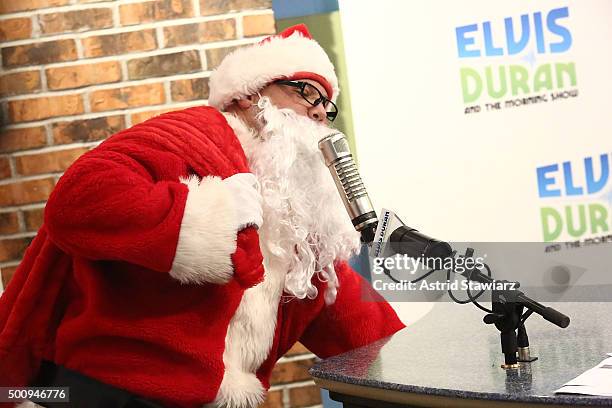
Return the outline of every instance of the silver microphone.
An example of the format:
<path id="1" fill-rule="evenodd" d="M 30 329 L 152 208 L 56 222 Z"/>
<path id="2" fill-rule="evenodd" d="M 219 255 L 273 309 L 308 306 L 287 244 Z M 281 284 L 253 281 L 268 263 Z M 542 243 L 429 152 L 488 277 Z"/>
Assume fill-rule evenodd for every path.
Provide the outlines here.
<path id="1" fill-rule="evenodd" d="M 326 164 L 330 171 L 345 207 L 356 230 L 361 233 L 361 238 L 363 242 L 372 243 L 378 222 L 377 217 L 353 159 L 346 136 L 342 133 L 337 131 L 320 140 L 318 146 L 322 154 Z"/>

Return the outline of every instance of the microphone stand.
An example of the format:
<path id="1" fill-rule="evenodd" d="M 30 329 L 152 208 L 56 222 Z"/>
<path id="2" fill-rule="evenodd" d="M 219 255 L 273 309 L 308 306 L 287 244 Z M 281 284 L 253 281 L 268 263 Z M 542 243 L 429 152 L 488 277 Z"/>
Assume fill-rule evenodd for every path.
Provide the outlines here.
<path id="1" fill-rule="evenodd" d="M 536 313 L 540 315 L 546 320 L 562 328 L 566 328 L 570 322 L 570 318 L 553 308 L 544 306 L 530 298 L 517 288 L 521 286 L 518 282 L 498 281 L 475 268 L 458 273 L 453 268 L 448 271 L 448 278 L 452 272 L 462 275 L 468 280 L 492 285 L 492 309 L 489 310 L 478 304 L 468 289 L 468 295 L 471 302 L 481 309 L 487 312 L 483 319 L 484 324 L 493 324 L 500 332 L 501 348 L 504 355 L 504 363 L 501 367 L 505 369 L 515 369 L 519 367 L 518 362 L 531 362 L 538 359 L 530 356 L 528 337 L 524 322 L 531 314 Z M 455 258 L 456 253 L 448 243 L 428 237 L 409 227 L 401 226 L 390 234 L 391 244 L 395 252 L 413 257 L 423 257 L 423 259 L 440 259 Z M 468 247 L 463 258 L 473 258 L 474 249 Z M 454 301 L 464 303 L 455 298 L 449 288 L 449 294 Z M 512 282 L 512 289 L 504 289 Z M 503 289 L 496 289 L 501 282 Z M 485 268 L 490 272 L 489 266 L 484 264 Z M 366 237 L 363 241 L 368 242 Z"/>
<path id="2" fill-rule="evenodd" d="M 515 369 L 519 367 L 519 362 L 531 362 L 538 359 L 530 355 L 528 338 L 525 326 L 525 320 L 534 312 L 541 315 L 544 319 L 562 328 L 566 328 L 570 322 L 569 317 L 550 307 L 545 306 L 535 301 L 516 288 L 520 287 L 519 282 L 497 281 L 475 268 L 460 274 L 470 280 L 486 284 L 497 283 L 507 284 L 513 282 L 515 289 L 496 289 L 496 284 L 491 292 L 492 311 L 483 317 L 484 324 L 493 324 L 500 332 L 501 348 L 504 355 L 504 363 L 500 366 L 505 369 Z M 464 257 L 473 257 L 473 248 L 468 248 Z M 524 308 L 528 310 L 523 313 Z"/>
<path id="3" fill-rule="evenodd" d="M 501 348 L 504 355 L 504 363 L 501 367 L 505 369 L 519 368 L 518 362 L 531 362 L 538 359 L 530 355 L 528 338 L 525 326 L 525 320 L 534 312 L 539 314 L 546 320 L 562 328 L 566 328 L 571 321 L 568 317 L 554 309 L 543 305 L 530 298 L 518 289 L 493 289 L 491 294 L 492 308 L 491 312 L 484 316 L 483 320 L 484 324 L 493 324 L 500 332 Z M 495 283 L 507 284 L 512 283 L 517 288 L 521 285 L 517 282 L 498 281 L 474 268 L 460 274 L 470 280 L 486 284 Z M 468 258 L 473 256 L 474 249 L 468 248 L 464 256 Z M 523 313 L 524 308 L 528 311 Z"/>
<path id="4" fill-rule="evenodd" d="M 529 346 L 526 329 L 524 323 L 526 319 L 532 312 L 523 313 L 524 306 L 518 303 L 506 302 L 514 295 L 510 292 L 506 291 L 492 290 L 492 313 L 486 315 L 483 319 L 485 324 L 493 324 L 500 332 L 501 348 L 504 355 L 504 363 L 500 366 L 505 369 L 518 368 L 518 362 L 531 362 L 538 359 L 530 355 Z"/>

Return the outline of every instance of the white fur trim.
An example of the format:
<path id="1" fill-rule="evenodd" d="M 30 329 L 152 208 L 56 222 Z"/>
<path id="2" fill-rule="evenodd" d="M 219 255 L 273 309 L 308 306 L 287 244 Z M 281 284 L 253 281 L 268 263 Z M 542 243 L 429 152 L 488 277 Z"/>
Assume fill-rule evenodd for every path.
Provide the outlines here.
<path id="1" fill-rule="evenodd" d="M 256 133 L 243 122 L 240 118 L 236 116 L 232 113 L 227 112 L 223 112 L 223 114 L 231 128 L 233 129 L 235 134 L 242 146 L 248 145 L 250 143 L 257 137 Z"/>
<path id="2" fill-rule="evenodd" d="M 332 98 L 335 102 L 339 92 L 338 81 L 333 65 L 324 50 L 316 41 L 304 37 L 298 31 L 286 38 L 275 37 L 264 43 L 241 48 L 228 55 L 210 76 L 210 87 L 209 104 L 221 110 L 225 109 L 234 99 L 238 99 L 255 94 L 261 89 L 272 81 L 281 77 L 288 77 L 297 72 L 311 72 L 320 75 L 328 80 L 333 90 Z"/>
<path id="3" fill-rule="evenodd" d="M 277 319 L 278 308 L 283 290 L 287 266 L 275 264 L 265 246 L 262 245 L 265 273 L 263 282 L 246 290 L 235 314 L 230 322 L 226 335 L 223 359 L 225 369 L 224 376 L 215 401 L 215 407 L 234 408 L 257 408 L 265 398 L 265 391 L 255 374 L 257 370 L 268 357 L 273 343 Z M 265 242 L 265 232 L 260 230 L 260 242 Z"/>
<path id="4" fill-rule="evenodd" d="M 175 256 L 170 274 L 174 278 L 184 283 L 194 283 L 199 284 L 207 282 L 219 284 L 226 283 L 231 279 L 233 272 L 233 264 L 231 258 L 236 249 L 236 219 L 234 204 L 230 193 L 219 177 L 207 177 L 201 180 L 196 176 L 192 176 L 187 179 L 180 179 L 189 189 Z"/>
<path id="5" fill-rule="evenodd" d="M 235 408 L 257 408 L 265 399 L 265 390 L 261 383 L 254 373 L 245 372 L 237 370 L 228 370 L 226 369 L 215 403 L 210 405 L 212 407 Z"/>

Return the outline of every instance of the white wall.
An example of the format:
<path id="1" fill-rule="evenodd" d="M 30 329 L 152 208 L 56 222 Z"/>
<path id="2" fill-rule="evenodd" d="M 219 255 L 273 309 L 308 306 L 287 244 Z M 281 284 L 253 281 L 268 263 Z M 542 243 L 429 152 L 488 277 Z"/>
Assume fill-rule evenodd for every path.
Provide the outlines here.
<path id="1" fill-rule="evenodd" d="M 583 158 L 612 151 L 612 112 L 610 100 L 612 93 L 612 48 L 609 44 L 612 37 L 612 3 L 606 0 L 576 1 L 514 1 L 496 2 L 476 0 L 458 2 L 428 1 L 379 0 L 373 9 L 372 3 L 349 0 L 340 0 L 340 5 L 354 117 L 358 156 L 362 175 L 377 210 L 384 207 L 393 209 L 410 225 L 432 235 L 451 240 L 542 241 L 540 207 L 552 203 L 539 197 L 536 175 L 536 167 L 566 161 L 582 163 Z M 569 17 L 558 21 L 569 28 L 573 40 L 571 48 L 565 53 L 536 55 L 536 64 L 559 61 L 575 61 L 579 97 L 571 99 L 492 112 L 465 115 L 459 76 L 459 67 L 507 64 L 526 64 L 527 52 L 511 57 L 464 59 L 458 57 L 455 27 L 479 23 L 474 48 L 483 48 L 481 21 L 491 21 L 495 45 L 504 44 L 504 17 L 515 17 L 540 11 L 545 16 L 549 10 L 565 6 L 569 7 Z M 551 41 L 558 39 L 545 28 L 545 34 Z M 536 49 L 533 34 L 528 49 Z"/>

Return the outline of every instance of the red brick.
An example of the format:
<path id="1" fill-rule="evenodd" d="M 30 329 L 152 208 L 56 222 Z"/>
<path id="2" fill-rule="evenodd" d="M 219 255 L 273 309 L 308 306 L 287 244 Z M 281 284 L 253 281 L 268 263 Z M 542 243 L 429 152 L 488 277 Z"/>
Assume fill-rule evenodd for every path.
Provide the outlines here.
<path id="1" fill-rule="evenodd" d="M 33 71 L 27 71 L 5 74 L 0 77 L 0 97 L 22 94 L 32 93 L 41 90 L 40 71 L 35 70 Z"/>
<path id="2" fill-rule="evenodd" d="M 20 226 L 19 228 L 18 213 L 16 212 L 4 212 L 0 214 L 0 234 L 13 234 L 19 232 Z"/>
<path id="3" fill-rule="evenodd" d="M 6 267 L 0 268 L 0 272 L 2 280 L 3 286 L 6 290 L 8 284 L 15 272 L 17 268 L 16 266 L 12 267 Z"/>
<path id="4" fill-rule="evenodd" d="M 22 39 L 30 38 L 32 30 L 32 18 L 15 18 L 13 19 L 8 19 L 0 21 L 0 42 L 10 41 Z"/>
<path id="5" fill-rule="evenodd" d="M 187 101 L 201 99 L 207 99 L 209 95 L 209 83 L 208 78 L 196 78 L 192 79 L 188 79 L 172 81 L 171 86 L 171 93 L 173 101 Z"/>
<path id="6" fill-rule="evenodd" d="M 70 11 L 63 13 L 59 12 L 39 15 L 39 20 L 41 31 L 44 34 L 75 32 L 107 28 L 113 26 L 113 18 L 111 8 L 92 8 L 90 9 Z"/>
<path id="7" fill-rule="evenodd" d="M 158 0 L 139 3 L 125 4 L 120 6 L 119 12 L 120 14 L 120 21 L 122 25 L 131 25 L 170 19 L 192 17 L 193 15 L 192 0 Z"/>
<path id="8" fill-rule="evenodd" d="M 0 240 L 0 262 L 4 262 L 20 260 L 22 258 L 25 251 L 33 238 L 17 238 L 15 239 L 6 239 Z"/>
<path id="9" fill-rule="evenodd" d="M 56 90 L 76 88 L 95 84 L 110 83 L 121 81 L 121 70 L 119 62 L 115 61 L 109 61 L 93 64 L 69 66 L 57 68 L 50 68 L 46 70 L 47 82 L 49 89 Z"/>
<path id="10" fill-rule="evenodd" d="M 134 125 L 145 121 L 153 117 L 169 112 L 178 110 L 174 107 L 170 107 L 172 108 L 167 108 L 156 110 L 147 111 L 135 113 L 131 115 L 131 121 L 132 125 Z"/>
<path id="11" fill-rule="evenodd" d="M 234 19 L 221 20 L 174 26 L 164 28 L 165 46 L 170 47 L 188 44 L 197 44 L 235 39 L 236 37 L 236 24 Z"/>
<path id="12" fill-rule="evenodd" d="M 98 118 L 54 123 L 52 127 L 54 142 L 56 144 L 62 144 L 78 142 L 88 142 L 102 140 L 125 128 L 125 122 L 123 116 L 118 116 L 102 117 Z"/>
<path id="13" fill-rule="evenodd" d="M 15 182 L 15 183 L 0 185 L 0 207 L 5 206 L 13 206 L 46 201 L 55 184 L 52 177 L 47 178 Z"/>
<path id="14" fill-rule="evenodd" d="M 225 56 L 241 47 L 239 46 L 232 46 L 234 47 L 217 48 L 206 50 L 207 66 L 207 70 L 213 70 L 218 66 Z"/>
<path id="15" fill-rule="evenodd" d="M 80 147 L 81 148 L 68 149 L 44 153 L 19 156 L 15 157 L 16 171 L 22 175 L 31 175 L 56 172 L 62 172 L 68 168 L 76 159 L 89 150 L 88 148 Z"/>
<path id="16" fill-rule="evenodd" d="M 28 44 L 2 48 L 2 59 L 4 67 L 12 67 L 28 65 L 37 65 L 76 60 L 77 58 L 76 44 L 71 38 L 62 40 L 50 41 L 32 44 Z"/>
<path id="17" fill-rule="evenodd" d="M 89 37 L 82 40 L 85 57 L 97 57 L 123 54 L 140 51 L 148 51 L 157 48 L 155 32 L 152 28 L 151 30 L 135 31 L 110 35 Z"/>
<path id="18" fill-rule="evenodd" d="M 26 229 L 28 231 L 36 231 L 42 226 L 44 219 L 44 208 L 37 209 L 29 210 L 24 210 L 23 212 Z"/>
<path id="19" fill-rule="evenodd" d="M 243 33 L 245 37 L 257 36 L 269 34 L 275 34 L 276 32 L 274 16 L 273 14 L 266 14 L 262 15 L 256 15 L 244 16 L 243 21 Z"/>
<path id="20" fill-rule="evenodd" d="M 303 354 L 307 354 L 311 352 L 302 344 L 298 342 L 296 342 L 286 354 L 286 356 L 289 356 Z"/>
<path id="21" fill-rule="evenodd" d="M 134 107 L 153 105 L 157 105 L 165 102 L 164 92 L 162 83 L 138 85 L 129 87 L 101 90 L 91 93 L 90 98 L 91 109 L 95 112 L 108 110 L 123 109 Z"/>
<path id="22" fill-rule="evenodd" d="M 272 0 L 200 0 L 201 15 L 207 15 L 222 14 L 233 11 L 241 11 L 249 9 L 272 9 Z"/>
<path id="23" fill-rule="evenodd" d="M 81 95 L 78 94 L 74 95 L 51 96 L 38 98 L 8 101 L 9 120 L 13 123 L 45 119 L 51 117 L 72 115 L 83 113 L 83 101 Z"/>
<path id="24" fill-rule="evenodd" d="M 140 79 L 195 72 L 202 69 L 199 53 L 195 50 L 191 50 L 178 53 L 159 55 L 148 57 L 135 59 L 128 61 L 127 65 L 128 69 L 128 75 L 130 79 Z"/>
<path id="25" fill-rule="evenodd" d="M 4 0 L 0 2 L 0 14 L 12 13 L 15 12 L 22 11 L 39 9 L 49 7 L 60 6 L 68 4 L 70 0 Z"/>
<path id="26" fill-rule="evenodd" d="M 11 171 L 8 157 L 0 157 L 0 179 L 4 179 L 12 177 L 11 176 Z"/>
<path id="27" fill-rule="evenodd" d="M 314 385 L 309 386 L 293 388 L 289 389 L 290 399 L 290 406 L 293 408 L 298 408 L 316 405 L 321 404 L 321 395 L 320 388 Z"/>
<path id="28" fill-rule="evenodd" d="M 282 393 L 281 389 L 276 391 L 268 392 L 268 393 L 265 400 L 258 408 L 279 408 L 283 406 L 282 399 Z"/>
<path id="29" fill-rule="evenodd" d="M 0 153 L 13 152 L 13 151 L 30 149 L 44 146 L 46 143 L 45 129 L 42 125 L 38 127 L 22 128 L 6 130 L 3 130 L 0 136 Z"/>
<path id="30" fill-rule="evenodd" d="M 314 363 L 314 359 L 308 359 L 277 364 L 272 371 L 271 384 L 279 384 L 307 380 L 311 378 L 307 371 Z"/>

